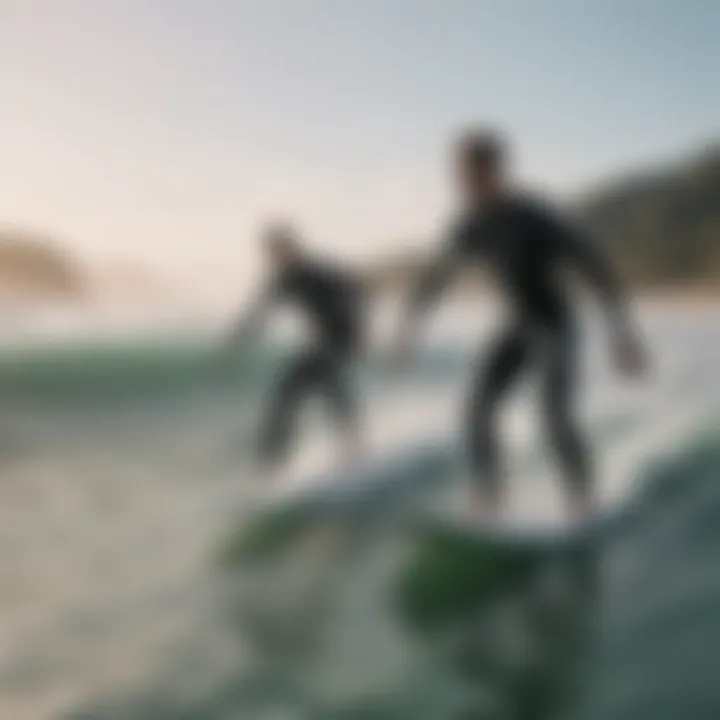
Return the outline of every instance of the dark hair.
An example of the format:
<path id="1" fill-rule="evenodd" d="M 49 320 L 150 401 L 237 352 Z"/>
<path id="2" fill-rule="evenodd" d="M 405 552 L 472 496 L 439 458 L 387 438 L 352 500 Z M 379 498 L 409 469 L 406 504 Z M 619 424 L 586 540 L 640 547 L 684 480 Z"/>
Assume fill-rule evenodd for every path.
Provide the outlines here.
<path id="1" fill-rule="evenodd" d="M 474 130 L 465 132 L 459 138 L 455 147 L 459 158 L 475 168 L 485 170 L 495 170 L 502 166 L 506 158 L 507 150 L 505 140 L 497 131 L 487 130 Z"/>

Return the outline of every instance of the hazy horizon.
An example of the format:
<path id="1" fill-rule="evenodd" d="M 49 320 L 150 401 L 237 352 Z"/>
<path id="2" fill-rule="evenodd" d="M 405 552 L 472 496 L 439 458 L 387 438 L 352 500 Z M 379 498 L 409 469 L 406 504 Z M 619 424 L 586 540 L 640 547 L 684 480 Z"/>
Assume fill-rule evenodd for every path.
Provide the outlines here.
<path id="1" fill-rule="evenodd" d="M 505 2 L 463 0 L 353 4 L 323 0 L 171 1 L 108 3 L 68 0 L 60 8 L 50 0 L 6 0 L 0 8 L 0 81 L 4 98 L 3 161 L 0 171 L 0 226 L 28 227 L 65 240 L 71 252 L 93 265 L 140 264 L 188 286 L 233 286 L 247 279 L 257 264 L 253 236 L 262 219 L 275 214 L 293 218 L 316 246 L 356 260 L 387 252 L 387 242 L 431 237 L 449 203 L 445 150 L 453 131 L 475 121 L 502 125 L 516 141 L 519 175 L 562 196 L 631 168 L 683 154 L 717 137 L 720 100 L 714 89 L 720 51 L 712 39 L 720 17 L 720 5 L 694 0 L 690 2 L 612 0 L 593 6 L 558 0 L 538 5 L 528 0 Z"/>

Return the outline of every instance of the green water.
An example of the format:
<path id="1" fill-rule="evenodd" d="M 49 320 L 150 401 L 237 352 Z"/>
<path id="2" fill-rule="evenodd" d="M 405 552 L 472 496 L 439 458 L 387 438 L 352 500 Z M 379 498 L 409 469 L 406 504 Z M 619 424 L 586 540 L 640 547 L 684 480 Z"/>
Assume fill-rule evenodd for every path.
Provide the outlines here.
<path id="1" fill-rule="evenodd" d="M 582 719 L 716 717 L 720 703 L 715 680 L 719 649 L 720 456 L 707 422 L 717 408 L 718 321 L 688 323 L 681 318 L 671 327 L 664 319 L 652 338 L 664 363 L 657 387 L 637 398 L 593 369 L 588 429 L 598 455 L 609 459 L 626 504 L 632 497 L 633 521 L 603 547 L 598 603 L 570 592 L 571 605 L 536 603 L 536 569 L 546 567 L 545 559 L 479 557 L 466 545 L 428 543 L 413 518 L 443 504 L 463 483 L 456 471 L 438 479 L 428 465 L 374 489 L 341 513 L 289 500 L 275 525 L 254 510 L 255 473 L 246 453 L 262 398 L 284 355 L 280 348 L 259 349 L 230 368 L 217 368 L 203 342 L 106 345 L 6 354 L 0 361 L 3 481 L 0 485 L 0 635 L 8 640 L 0 660 L 0 718 L 180 719 L 441 720 L 524 718 Z M 417 402 L 411 413 L 425 416 L 430 429 L 438 423 L 440 405 L 454 407 L 468 359 L 457 350 L 428 353 L 412 375 L 398 380 L 374 364 L 364 370 L 364 384 L 378 425 L 392 425 L 391 405 Z M 531 498 L 544 499 L 543 453 L 533 444 L 511 458 Z M 397 453 L 418 453 L 416 431 L 411 427 Z M 684 414 L 698 421 L 685 423 L 673 426 Z M 307 426 L 309 445 L 319 429 Z"/>
<path id="2" fill-rule="evenodd" d="M 560 603 L 538 604 L 532 589 L 558 558 L 541 547 L 515 550 L 474 543 L 458 536 L 417 531 L 417 524 L 386 518 L 380 522 L 346 513 L 308 522 L 303 533 L 298 532 L 281 553 L 283 532 L 276 534 L 273 556 L 245 547 L 247 553 L 224 558 L 238 577 L 257 584 L 257 595 L 240 593 L 235 606 L 264 659 L 261 664 L 277 678 L 287 674 L 296 691 L 286 702 L 298 718 L 376 717 L 381 718 L 632 718 L 713 717 L 720 701 L 715 680 L 720 651 L 720 577 L 715 566 L 720 543 L 720 439 L 690 441 L 686 449 L 642 476 L 641 489 L 619 528 L 572 565 L 557 564 L 555 571 L 569 583 Z M 343 659 L 335 633 L 339 623 L 369 623 L 359 634 L 346 636 L 345 662 L 356 662 L 355 701 L 348 678 L 337 677 L 339 702 L 327 686 L 333 676 L 332 665 Z M 323 565 L 323 583 L 335 583 L 334 598 L 322 600 L 288 581 L 293 565 L 301 565 L 309 576 L 314 562 Z M 277 703 L 277 694 L 243 710 L 261 716 Z M 573 584 L 592 562 L 593 587 Z M 371 703 L 362 691 L 373 677 L 378 695 Z M 294 593 L 294 604 L 272 603 L 276 597 Z M 375 673 L 362 665 L 362 656 L 380 667 Z M 274 630 L 270 633 L 256 632 L 263 623 Z M 286 644 L 275 633 L 296 640 Z"/>

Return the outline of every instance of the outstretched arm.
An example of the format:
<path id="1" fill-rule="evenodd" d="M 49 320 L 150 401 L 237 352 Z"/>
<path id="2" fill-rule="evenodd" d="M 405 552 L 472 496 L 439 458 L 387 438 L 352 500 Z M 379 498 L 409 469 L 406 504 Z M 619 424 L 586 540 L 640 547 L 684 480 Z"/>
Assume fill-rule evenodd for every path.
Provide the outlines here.
<path id="1" fill-rule="evenodd" d="M 439 299 L 453 278 L 457 269 L 457 254 L 452 251 L 444 250 L 424 273 L 413 289 L 407 311 L 407 317 L 411 320 L 420 320 L 426 313 Z"/>
<path id="2" fill-rule="evenodd" d="M 402 313 L 396 346 L 396 353 L 400 356 L 406 356 L 414 346 L 423 321 L 429 310 L 439 299 L 456 273 L 459 263 L 459 254 L 453 245 L 449 248 L 445 248 L 421 276 L 412 290 L 409 300 Z"/>
<path id="3" fill-rule="evenodd" d="M 554 222 L 551 230 L 562 245 L 563 252 L 571 264 L 575 266 L 600 298 L 609 324 L 616 365 L 623 372 L 631 375 L 640 374 L 645 368 L 646 363 L 645 354 L 639 335 L 631 320 L 627 299 L 623 288 L 606 252 L 579 230 Z"/>
<path id="4" fill-rule="evenodd" d="M 628 309 L 624 290 L 606 252 L 601 249 L 598 245 L 578 231 L 566 228 L 564 242 L 565 250 L 570 260 L 583 276 L 599 297 L 607 316 L 614 327 L 626 324 L 628 320 Z"/>
<path id="5" fill-rule="evenodd" d="M 261 293 L 249 307 L 233 323 L 229 332 L 222 343 L 223 353 L 228 354 L 233 353 L 246 344 L 251 336 L 261 328 L 277 299 L 278 295 L 276 288 L 272 286 Z"/>

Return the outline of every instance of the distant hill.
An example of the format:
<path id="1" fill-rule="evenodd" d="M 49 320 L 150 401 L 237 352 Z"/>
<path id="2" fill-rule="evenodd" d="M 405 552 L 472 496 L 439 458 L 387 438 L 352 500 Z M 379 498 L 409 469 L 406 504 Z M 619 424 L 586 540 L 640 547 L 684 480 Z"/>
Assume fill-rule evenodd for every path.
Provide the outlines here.
<path id="1" fill-rule="evenodd" d="M 698 154 L 689 161 L 612 183 L 584 203 L 579 211 L 596 235 L 609 245 L 618 262 L 628 277 L 639 282 L 657 284 L 715 283 L 720 290 L 720 145 Z"/>
<path id="2" fill-rule="evenodd" d="M 720 145 L 697 154 L 687 161 L 616 179 L 587 195 L 574 208 L 580 220 L 598 240 L 608 246 L 617 265 L 628 281 L 643 286 L 701 286 L 720 290 Z M 410 281 L 427 264 L 427 258 L 418 252 L 409 251 L 368 268 L 367 277 L 372 285 L 380 290 L 394 289 Z M 476 280 L 480 272 L 470 270 L 467 274 Z"/>
<path id="3" fill-rule="evenodd" d="M 82 296 L 86 289 L 84 274 L 79 266 L 62 248 L 60 244 L 38 234 L 14 229 L 0 228 L 0 298 L 40 299 L 75 298 Z"/>
<path id="4" fill-rule="evenodd" d="M 93 296 L 101 301 L 115 301 L 128 304 L 139 304 L 161 300 L 172 299 L 173 291 L 169 284 L 163 282 L 158 276 L 143 265 L 125 261 L 116 261 L 111 263 L 93 265 L 89 270 L 89 283 Z"/>

